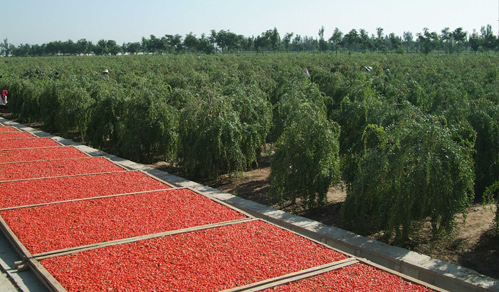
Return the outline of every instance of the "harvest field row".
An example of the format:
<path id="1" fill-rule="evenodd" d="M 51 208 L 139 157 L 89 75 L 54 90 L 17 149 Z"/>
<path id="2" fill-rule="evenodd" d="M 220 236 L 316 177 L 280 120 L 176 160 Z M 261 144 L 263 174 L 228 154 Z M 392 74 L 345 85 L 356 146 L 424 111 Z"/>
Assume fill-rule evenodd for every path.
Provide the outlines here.
<path id="1" fill-rule="evenodd" d="M 9 139 L 26 138 L 34 138 L 34 136 L 32 134 L 24 132 L 3 132 L 5 133 L 0 133 L 0 139 Z"/>
<path id="2" fill-rule="evenodd" d="M 139 289 L 145 291 L 155 290 L 170 291 L 220 291 L 274 278 L 326 263 L 333 263 L 347 258 L 343 255 L 333 250 L 321 247 L 315 243 L 261 221 L 250 222 L 165 237 L 157 238 L 85 251 L 74 254 L 40 260 L 41 264 L 61 281 L 64 286 L 77 291 L 86 289 L 101 290 L 103 282 L 106 288 L 129 291 Z M 370 291 L 380 283 L 370 285 L 378 280 L 372 277 L 375 273 L 366 277 L 357 277 L 363 273 L 363 268 L 355 267 L 349 271 L 354 275 L 345 277 L 333 277 L 331 281 L 325 288 L 331 291 Z M 433 291 L 423 286 L 409 283 L 397 277 L 398 281 L 391 281 L 379 286 L 382 290 L 401 291 Z M 72 274 L 80 274 L 79 281 L 75 281 L 75 277 L 66 277 Z M 361 278 L 362 285 L 355 283 Z M 69 267 L 64 267 L 64 263 L 69 263 Z"/>
<path id="3" fill-rule="evenodd" d="M 0 140 L 0 149 L 6 149 L 4 150 L 13 149 L 30 148 L 39 147 L 43 147 L 60 146 L 60 144 L 59 144 L 53 140 L 46 138 L 33 138 L 29 139 L 16 139 L 4 140 Z"/>
<path id="4" fill-rule="evenodd" d="M 0 165 L 0 181 L 7 181 L 28 179 L 49 177 L 96 173 L 120 171 L 124 171 L 124 169 L 104 158 L 100 157 L 89 157 L 85 158 L 78 158 L 59 160 L 25 162 L 9 163 Z"/>
<path id="5" fill-rule="evenodd" d="M 142 172 L 127 170 L 102 157 L 90 157 L 73 147 L 61 146 L 25 148 L 23 143 L 16 144 L 21 148 L 13 149 L 13 142 L 0 151 L 0 171 L 4 176 L 0 182 L 0 227 L 25 259 L 23 263 L 33 269 L 51 291 L 159 291 L 218 291 L 235 288 L 243 292 L 246 286 L 265 284 L 262 289 L 274 286 L 288 291 L 295 279 L 302 279 L 295 284 L 311 288 L 339 289 L 343 291 L 371 291 L 377 289 L 399 291 L 434 291 L 432 287 L 408 278 L 403 278 L 324 245 L 248 215 L 238 210 L 186 188 L 173 188 L 168 184 Z M 0 142 L 45 139 L 35 138 L 0 138 Z M 290 274 L 296 277 L 283 282 Z"/>
<path id="6" fill-rule="evenodd" d="M 89 156 L 73 147 L 48 147 L 46 148 L 30 148 L 22 149 L 0 150 L 0 163 L 25 162 L 41 160 L 70 159 L 68 158 L 83 158 Z"/>
<path id="7" fill-rule="evenodd" d="M 138 171 L 117 172 L 94 174 L 86 174 L 70 176 L 47 178 L 32 180 L 23 180 L 3 182 L 0 186 L 0 194 L 2 194 L 0 204 L 0 208 L 5 208 L 61 201 L 68 200 L 72 200 L 132 192 L 141 192 L 149 190 L 159 190 L 169 187 L 164 184 Z M 120 182 L 118 185 L 114 182 Z"/>
<path id="8" fill-rule="evenodd" d="M 4 127 L 0 127 L 0 133 L 18 133 L 21 132 L 17 129 L 13 127 L 5 126 Z"/>
<path id="9" fill-rule="evenodd" d="M 86 245 L 144 235 L 246 218 L 247 217 L 202 197 L 188 190 L 171 190 L 158 192 L 70 202 L 62 204 L 53 204 L 29 208 L 16 209 L 1 211 L 0 215 L 23 243 L 30 253 L 34 254 Z M 43 222 L 38 220 L 44 218 Z"/>
<path id="10" fill-rule="evenodd" d="M 215 178 L 227 173 L 231 175 L 256 167 L 265 150 L 271 158 L 270 197 L 294 201 L 298 197 L 309 209 L 324 205 L 329 186 L 343 179 L 348 195 L 342 206 L 342 219 L 346 227 L 361 234 L 382 231 L 386 240 L 394 239 L 396 244 L 406 242 L 425 220 L 429 219 L 435 236 L 451 233 L 457 213 L 465 214 L 472 203 L 497 198 L 499 183 L 499 60 L 497 56 L 454 55 L 436 56 L 367 54 L 337 55 L 331 54 L 291 53 L 286 54 L 239 54 L 150 56 L 9 58 L 0 63 L 0 87 L 9 90 L 9 110 L 23 122 L 41 122 L 46 129 L 64 134 L 75 134 L 92 146 L 134 161 L 151 163 L 161 159 L 177 167 L 190 179 Z M 109 70 L 108 76 L 100 73 L 105 69 Z"/>

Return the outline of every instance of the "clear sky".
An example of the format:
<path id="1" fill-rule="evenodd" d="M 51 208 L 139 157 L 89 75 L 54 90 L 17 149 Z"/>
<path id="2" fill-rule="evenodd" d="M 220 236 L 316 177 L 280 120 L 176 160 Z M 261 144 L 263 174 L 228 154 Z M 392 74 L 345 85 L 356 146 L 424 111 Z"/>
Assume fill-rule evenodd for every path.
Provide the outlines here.
<path id="1" fill-rule="evenodd" d="M 234 0 L 94 0 L 79 1 L 73 0 L 0 0 L 0 9 L 2 16 L 0 27 L 0 42 L 7 38 L 9 42 L 15 45 L 24 44 L 40 44 L 58 40 L 65 41 L 69 39 L 75 41 L 84 38 L 95 43 L 100 39 L 114 40 L 119 44 L 140 41 L 142 37 L 149 38 L 151 34 L 159 38 L 167 34 L 179 34 L 183 36 L 191 32 L 199 38 L 203 32 L 208 35 L 211 30 L 226 30 L 246 36 L 256 36 L 269 29 L 277 28 L 282 38 L 288 31 L 303 36 L 318 37 L 318 30 L 324 25 L 326 38 L 330 37 L 337 26 L 344 34 L 353 29 L 366 29 L 369 34 L 376 34 L 376 27 L 383 27 L 385 35 L 393 32 L 401 37 L 404 31 L 411 31 L 414 36 L 425 28 L 440 33 L 443 28 L 448 27 L 453 30 L 459 27 L 470 33 L 488 24 L 492 25 L 494 34 L 498 35 L 499 0 L 417 0 L 413 1 L 387 0 L 372 1 L 368 0 L 248 0 L 244 1 Z"/>

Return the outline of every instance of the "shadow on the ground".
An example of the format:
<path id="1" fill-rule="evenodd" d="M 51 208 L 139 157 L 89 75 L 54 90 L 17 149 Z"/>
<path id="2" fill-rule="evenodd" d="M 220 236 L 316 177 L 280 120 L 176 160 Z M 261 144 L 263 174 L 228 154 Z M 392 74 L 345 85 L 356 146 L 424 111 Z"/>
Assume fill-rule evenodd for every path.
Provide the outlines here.
<path id="1" fill-rule="evenodd" d="M 301 216 L 306 217 L 313 220 L 321 222 L 327 225 L 342 228 L 342 223 L 340 211 L 341 211 L 342 202 L 334 202 L 332 203 L 328 203 L 324 206 L 319 208 L 315 208 L 306 210 L 303 210 Z"/>
<path id="2" fill-rule="evenodd" d="M 235 180 L 219 180 L 211 182 L 205 182 L 212 187 L 224 191 L 229 191 L 233 194 L 239 197 L 262 204 L 270 206 L 276 204 L 278 201 L 274 199 L 269 196 L 269 188 L 268 181 L 264 180 L 260 180 L 250 181 L 238 183 L 236 178 Z"/>
<path id="3" fill-rule="evenodd" d="M 499 279 L 499 237 L 495 236 L 493 229 L 492 229 L 482 234 L 477 244 L 467 252 L 460 255 L 458 260 L 460 265 L 467 267 L 485 275 L 498 279 Z"/>

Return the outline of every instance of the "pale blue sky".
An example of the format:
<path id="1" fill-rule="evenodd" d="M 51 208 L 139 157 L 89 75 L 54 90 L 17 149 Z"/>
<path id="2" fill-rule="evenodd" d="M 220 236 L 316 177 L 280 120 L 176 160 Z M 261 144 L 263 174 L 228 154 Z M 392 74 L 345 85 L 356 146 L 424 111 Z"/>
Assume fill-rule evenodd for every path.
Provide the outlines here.
<path id="1" fill-rule="evenodd" d="M 448 27 L 453 30 L 460 26 L 470 33 L 475 29 L 479 31 L 481 27 L 490 24 L 497 36 L 499 13 L 498 0 L 423 0 L 411 1 L 389 0 L 370 1 L 366 0 L 308 0 L 249 0 L 245 1 L 233 0 L 212 0 L 208 1 L 194 0 L 119 0 L 88 0 L 84 1 L 66 0 L 0 0 L 0 9 L 2 16 L 0 27 L 0 41 L 6 38 L 14 45 L 25 44 L 40 44 L 58 40 L 65 41 L 69 39 L 76 41 L 82 38 L 95 42 L 101 39 L 114 40 L 118 43 L 140 41 L 143 36 L 148 38 L 152 34 L 159 37 L 169 34 L 179 34 L 183 36 L 190 32 L 200 37 L 202 33 L 209 34 L 212 29 L 218 31 L 222 29 L 247 36 L 256 36 L 269 29 L 277 28 L 282 37 L 285 33 L 292 32 L 305 36 L 317 37 L 322 25 L 325 29 L 325 37 L 329 38 L 337 26 L 344 34 L 353 29 L 366 29 L 369 34 L 375 34 L 377 26 L 384 28 L 385 34 L 394 33 L 401 36 L 405 30 L 417 35 L 426 27 L 439 33 L 443 28 Z"/>

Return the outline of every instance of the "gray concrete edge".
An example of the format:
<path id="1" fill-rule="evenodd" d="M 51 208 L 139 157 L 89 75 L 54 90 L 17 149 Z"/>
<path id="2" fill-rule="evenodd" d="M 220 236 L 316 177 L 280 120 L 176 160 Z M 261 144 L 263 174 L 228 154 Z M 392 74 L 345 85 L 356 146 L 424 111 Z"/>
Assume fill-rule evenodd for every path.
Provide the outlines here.
<path id="1" fill-rule="evenodd" d="M 10 242 L 4 234 L 0 232 L 0 268 L 6 275 L 9 279 L 12 284 L 18 291 L 27 292 L 47 292 L 48 290 L 36 275 L 30 270 L 22 271 L 18 271 L 14 266 L 15 261 L 21 261 L 22 257 L 18 254 Z M 1 287 L 2 291 L 7 287 Z"/>
<path id="2" fill-rule="evenodd" d="M 70 140 L 47 133 L 0 117 L 0 122 L 5 125 L 12 126 L 40 137 L 46 137 L 54 139 L 63 145 L 73 146 L 92 156 L 103 156 L 118 164 L 133 170 L 141 170 L 167 182 L 180 187 L 189 187 L 206 195 L 218 199 L 242 210 L 256 217 L 260 218 L 327 244 L 334 248 L 358 257 L 366 259 L 387 268 L 446 290 L 453 291 L 499 291 L 499 280 L 481 274 L 473 270 L 443 261 L 405 249 L 388 245 L 384 243 L 364 237 L 342 229 L 326 225 L 310 219 L 290 214 L 264 205 L 243 199 L 238 197 L 165 172 L 154 169 L 145 165 L 133 162 L 75 142 Z"/>

